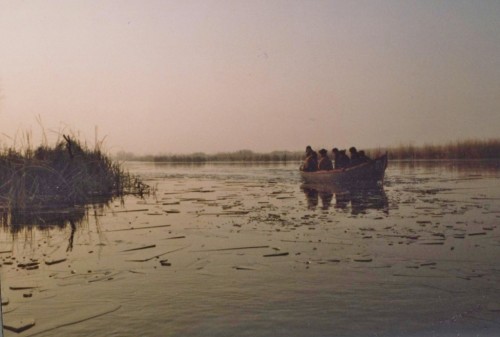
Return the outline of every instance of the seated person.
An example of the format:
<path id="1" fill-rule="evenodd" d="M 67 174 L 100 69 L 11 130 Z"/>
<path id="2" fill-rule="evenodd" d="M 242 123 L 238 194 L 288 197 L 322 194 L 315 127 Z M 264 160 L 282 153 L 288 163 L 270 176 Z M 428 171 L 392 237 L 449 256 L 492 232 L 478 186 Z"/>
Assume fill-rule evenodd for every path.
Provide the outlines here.
<path id="1" fill-rule="evenodd" d="M 364 151 L 362 150 L 361 149 L 358 153 L 359 157 L 359 161 L 362 163 L 368 162 L 372 160 L 367 156 L 366 155 Z"/>
<path id="2" fill-rule="evenodd" d="M 321 149 L 319 152 L 319 159 L 318 166 L 318 170 L 333 170 L 333 166 L 332 162 L 328 156 L 327 154 L 327 150 L 325 149 Z"/>
<path id="3" fill-rule="evenodd" d="M 356 148 L 355 147 L 351 147 L 349 150 L 350 154 L 350 166 L 355 166 L 361 164 L 360 157 L 359 159 L 359 154 Z"/>
<path id="4" fill-rule="evenodd" d="M 317 171 L 318 167 L 318 159 L 317 154 L 310 146 L 306 146 L 306 157 L 301 167 L 301 170 L 307 172 L 312 172 Z"/>
<path id="5" fill-rule="evenodd" d="M 346 154 L 346 150 L 339 150 L 335 148 L 333 152 L 334 152 L 335 158 L 335 169 L 341 169 L 346 168 L 348 167 L 350 163 L 350 159 L 349 158 Z"/>
<path id="6" fill-rule="evenodd" d="M 332 150 L 332 154 L 333 158 L 334 166 L 335 169 L 340 168 L 339 165 L 340 152 L 339 152 L 338 148 L 333 148 Z"/>

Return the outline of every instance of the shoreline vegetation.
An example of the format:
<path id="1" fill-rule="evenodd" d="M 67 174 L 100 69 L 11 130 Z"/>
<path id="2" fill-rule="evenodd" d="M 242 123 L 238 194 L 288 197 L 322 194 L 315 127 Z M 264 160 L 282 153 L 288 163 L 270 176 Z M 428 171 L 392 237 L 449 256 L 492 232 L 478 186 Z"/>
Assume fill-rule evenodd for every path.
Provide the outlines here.
<path id="1" fill-rule="evenodd" d="M 24 212 L 37 211 L 45 209 L 58 209 L 108 201 L 115 197 L 131 194 L 142 195 L 149 192 L 149 187 L 123 169 L 121 165 L 102 152 L 98 144 L 93 150 L 69 136 L 63 136 L 64 140 L 58 141 L 53 147 L 42 145 L 36 148 L 29 146 L 22 150 L 7 148 L 0 152 L 0 207 L 3 211 L 17 212 L 20 210 Z"/>
<path id="2" fill-rule="evenodd" d="M 428 145 L 416 146 L 411 144 L 398 146 L 372 149 L 364 149 L 368 156 L 372 158 L 387 152 L 390 160 L 470 160 L 493 159 L 500 159 L 500 139 L 491 139 L 487 140 L 467 140 L 452 142 L 441 145 Z M 224 152 L 213 154 L 198 153 L 186 154 L 142 155 L 137 155 L 127 152 L 118 152 L 115 159 L 122 161 L 143 161 L 163 163 L 193 163 L 226 162 L 294 162 L 304 160 L 304 151 L 275 151 L 267 153 L 257 153 L 250 150 L 241 150 L 233 152 Z M 331 153 L 331 148 L 327 150 Z"/>

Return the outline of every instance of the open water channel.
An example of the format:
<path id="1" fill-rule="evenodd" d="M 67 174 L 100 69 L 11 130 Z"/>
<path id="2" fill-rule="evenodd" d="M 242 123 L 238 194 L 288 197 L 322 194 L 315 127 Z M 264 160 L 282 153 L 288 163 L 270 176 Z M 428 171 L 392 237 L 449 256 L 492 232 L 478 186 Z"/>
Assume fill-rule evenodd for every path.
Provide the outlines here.
<path id="1" fill-rule="evenodd" d="M 143 163 L 126 163 L 128 169 L 156 188 L 156 193 L 143 199 L 128 197 L 105 205 L 19 218 L 5 215 L 0 240 L 1 285 L 6 336 L 404 336 L 500 336 L 500 167 L 498 162 L 448 162 L 389 163 L 383 188 L 366 192 L 302 186 L 296 164 L 226 164 L 182 165 Z"/>

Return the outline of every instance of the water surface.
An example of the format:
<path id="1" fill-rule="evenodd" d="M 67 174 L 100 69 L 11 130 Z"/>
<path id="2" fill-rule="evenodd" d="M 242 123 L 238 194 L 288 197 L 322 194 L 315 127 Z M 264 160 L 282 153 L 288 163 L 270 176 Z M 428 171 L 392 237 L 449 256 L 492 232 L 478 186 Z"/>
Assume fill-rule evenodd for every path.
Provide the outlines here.
<path id="1" fill-rule="evenodd" d="M 4 319 L 35 318 L 36 325 L 19 335 L 25 336 L 41 331 L 40 336 L 400 336 L 494 336 L 500 334 L 500 269 L 498 262 L 500 255 L 500 171 L 496 163 L 471 162 L 432 162 L 428 163 L 390 163 L 383 188 L 374 190 L 351 190 L 302 185 L 296 165 L 270 164 L 255 165 L 229 164 L 182 165 L 143 163 L 126 163 L 131 172 L 141 176 L 156 189 L 156 194 L 143 200 L 129 197 L 100 208 L 89 207 L 87 215 L 78 226 L 24 227 L 13 232 L 5 227 L 1 238 L 2 294 L 10 300 L 4 307 Z M 28 270 L 19 266 L 20 262 L 39 261 L 38 269 Z M 66 258 L 64 262 L 46 265 L 58 258 Z"/>

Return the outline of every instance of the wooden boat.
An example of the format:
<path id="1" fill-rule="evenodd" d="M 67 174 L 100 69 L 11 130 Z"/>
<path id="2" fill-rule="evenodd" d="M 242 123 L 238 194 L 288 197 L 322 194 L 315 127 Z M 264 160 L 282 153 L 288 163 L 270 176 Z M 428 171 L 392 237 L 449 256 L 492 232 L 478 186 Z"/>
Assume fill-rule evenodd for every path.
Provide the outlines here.
<path id="1" fill-rule="evenodd" d="M 347 168 L 341 169 L 336 169 L 328 171 L 324 171 L 308 172 L 300 171 L 301 176 L 305 183 L 310 184 L 323 184 L 346 185 L 369 186 L 382 185 L 388 161 L 387 154 L 385 154 L 377 158 L 368 162 Z"/>

